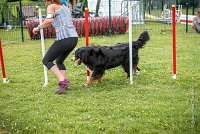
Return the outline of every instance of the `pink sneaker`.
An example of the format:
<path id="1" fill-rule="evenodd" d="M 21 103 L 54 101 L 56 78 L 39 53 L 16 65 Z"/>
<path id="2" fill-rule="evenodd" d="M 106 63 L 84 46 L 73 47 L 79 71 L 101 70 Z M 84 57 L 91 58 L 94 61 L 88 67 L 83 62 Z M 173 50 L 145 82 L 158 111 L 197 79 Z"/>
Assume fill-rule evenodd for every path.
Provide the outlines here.
<path id="1" fill-rule="evenodd" d="M 65 83 L 61 82 L 59 83 L 57 91 L 54 93 L 58 94 L 61 94 L 68 90 L 69 85 L 70 87 L 70 82 L 69 81 L 63 82 Z"/>

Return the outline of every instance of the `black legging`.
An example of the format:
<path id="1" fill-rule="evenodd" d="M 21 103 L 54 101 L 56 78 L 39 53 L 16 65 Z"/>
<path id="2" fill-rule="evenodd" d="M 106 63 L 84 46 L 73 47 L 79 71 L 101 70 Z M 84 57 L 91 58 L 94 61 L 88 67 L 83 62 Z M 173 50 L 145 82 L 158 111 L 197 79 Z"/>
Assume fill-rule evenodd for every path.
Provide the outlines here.
<path id="1" fill-rule="evenodd" d="M 59 70 L 66 70 L 66 68 L 64 64 L 63 63 L 66 58 L 70 53 L 76 46 L 78 41 L 78 37 L 71 37 L 69 38 L 64 39 L 57 41 L 55 41 L 48 50 L 44 57 L 42 61 L 45 66 L 49 69 L 51 69 L 51 67 L 55 65 L 53 62 L 55 60 L 56 60 L 57 68 L 58 66 Z"/>

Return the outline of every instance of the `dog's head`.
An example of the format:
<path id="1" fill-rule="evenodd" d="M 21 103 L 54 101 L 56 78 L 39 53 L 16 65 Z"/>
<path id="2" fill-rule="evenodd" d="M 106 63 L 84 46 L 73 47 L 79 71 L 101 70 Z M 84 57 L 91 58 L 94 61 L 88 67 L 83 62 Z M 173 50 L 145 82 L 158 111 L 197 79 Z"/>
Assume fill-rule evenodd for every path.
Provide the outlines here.
<path id="1" fill-rule="evenodd" d="M 77 66 L 81 64 L 82 63 L 87 64 L 85 65 L 90 64 L 97 64 L 95 63 L 99 64 L 100 63 L 98 62 L 102 62 L 102 58 L 106 57 L 105 56 L 101 47 L 97 46 L 87 46 L 89 47 L 84 47 L 78 48 L 75 52 L 75 56 L 74 60 L 75 62 L 75 66 Z M 101 57 L 101 61 L 100 60 Z M 106 62 L 105 60 L 104 62 Z"/>
<path id="2" fill-rule="evenodd" d="M 82 47 L 80 48 L 79 48 L 75 51 L 75 55 L 74 59 L 75 63 L 75 66 L 77 66 L 81 64 L 84 56 L 87 52 L 85 51 L 87 51 L 86 48 L 87 47 Z"/>

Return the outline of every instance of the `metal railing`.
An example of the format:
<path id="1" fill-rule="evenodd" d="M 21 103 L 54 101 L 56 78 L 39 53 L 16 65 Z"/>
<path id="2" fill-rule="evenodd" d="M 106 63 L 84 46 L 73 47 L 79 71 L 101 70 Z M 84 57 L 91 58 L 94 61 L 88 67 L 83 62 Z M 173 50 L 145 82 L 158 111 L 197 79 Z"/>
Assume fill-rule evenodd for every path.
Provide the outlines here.
<path id="1" fill-rule="evenodd" d="M 44 8 L 44 3 L 33 2 L 29 3 L 22 3 L 21 6 L 19 2 L 12 2 L 7 3 L 3 2 L 4 3 L 0 3 L 0 11 L 1 15 L 0 20 L 0 36 L 2 39 L 3 40 L 20 41 L 24 41 L 25 38 L 25 40 L 30 39 L 27 33 L 26 24 L 26 22 L 37 18 L 38 14 L 35 9 L 35 6 L 39 4 Z M 46 14 L 45 12 L 44 10 L 44 14 Z"/>
<path id="2" fill-rule="evenodd" d="M 33 21 L 33 22 L 38 19 L 38 12 L 35 11 L 35 7 L 38 3 L 39 2 L 23 3 L 22 3 L 21 7 L 19 2 L 10 3 L 0 3 L 0 37 L 2 40 L 13 41 L 17 41 L 30 40 L 31 38 L 29 34 L 28 30 L 26 26 L 26 22 Z M 152 0 L 154 4 L 148 3 L 150 1 L 144 0 L 141 3 L 141 0 L 140 0 L 134 5 L 133 12 L 133 17 L 135 14 L 135 19 L 133 19 L 133 20 L 138 23 L 133 23 L 133 27 L 134 31 L 138 31 L 149 30 L 159 31 L 159 32 L 164 30 L 171 29 L 171 26 L 169 21 L 161 17 L 163 12 L 170 10 L 171 10 L 171 6 L 170 3 L 166 3 L 162 1 L 156 0 Z M 102 0 L 99 6 L 100 7 L 99 12 L 99 16 L 102 17 L 102 16 L 110 18 L 114 16 L 128 16 L 127 10 L 128 12 L 128 1 L 126 0 L 112 0 L 111 3 L 107 0 Z M 190 31 L 192 31 L 191 25 L 181 24 L 177 21 L 178 27 L 177 25 L 177 30 L 182 30 L 184 33 L 186 28 Z M 189 8 L 182 6 L 182 11 L 181 11 L 184 16 L 187 12 L 190 15 L 195 10 L 191 7 Z M 89 3 L 88 2 L 89 12 L 95 12 L 96 5 L 95 0 L 92 0 L 92 1 L 93 2 Z M 41 6 L 43 15 L 46 15 L 45 7 L 44 3 L 39 3 Z M 164 4 L 168 4 L 168 10 L 163 10 Z M 22 11 L 21 16 L 20 14 L 20 10 Z M 109 28 L 113 30 L 114 27 Z M 139 5 L 140 9 L 137 9 Z M 38 35 L 38 37 L 36 39 L 40 37 Z M 111 6 L 110 8 L 109 3 Z M 108 16 L 111 15 L 111 17 Z M 90 16 L 93 17 L 95 16 Z"/>

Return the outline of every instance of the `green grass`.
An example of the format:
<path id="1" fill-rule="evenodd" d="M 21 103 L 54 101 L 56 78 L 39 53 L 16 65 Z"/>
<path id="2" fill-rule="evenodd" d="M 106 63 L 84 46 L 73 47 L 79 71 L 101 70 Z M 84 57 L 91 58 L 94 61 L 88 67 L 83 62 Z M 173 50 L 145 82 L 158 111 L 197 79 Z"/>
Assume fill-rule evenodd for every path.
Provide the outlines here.
<path id="1" fill-rule="evenodd" d="M 96 84 L 91 87 L 85 86 L 86 78 L 86 71 L 83 65 L 75 68 L 73 62 L 69 60 L 73 56 L 73 52 L 65 62 L 68 74 L 68 78 L 72 83 L 72 87 L 70 87 L 70 91 L 62 95 L 54 95 L 57 84 L 57 80 L 52 74 L 48 73 L 49 83 L 48 87 L 43 87 L 44 78 L 43 77 L 43 67 L 41 61 L 42 56 L 40 40 L 26 41 L 23 43 L 11 43 L 4 40 L 3 47 L 7 78 L 11 81 L 7 84 L 0 84 L 0 133 L 30 133 L 65 133 L 74 134 L 72 133 L 85 134 L 107 133 L 114 134 L 130 134 L 134 133 L 139 134 L 147 133 L 172 134 L 185 134 L 200 133 L 199 91 L 200 71 L 200 51 L 199 34 L 194 32 L 186 34 L 184 31 L 177 31 L 177 80 L 172 80 L 172 62 L 171 57 L 172 53 L 171 40 L 171 31 L 166 31 L 165 35 L 155 31 L 150 31 L 151 40 L 147 44 L 144 49 L 140 49 L 140 61 L 139 65 L 141 69 L 140 75 L 134 77 L 134 84 L 130 86 L 129 81 L 126 76 L 121 67 L 108 70 L 103 78 L 102 84 Z M 128 34 L 109 37 L 104 36 L 96 37 L 90 37 L 90 44 L 111 45 L 118 42 L 128 42 Z M 195 124 L 192 128 L 192 90 L 195 89 Z M 85 40 L 82 36 L 79 40 L 78 47 L 85 45 Z M 46 49 L 50 46 L 53 40 L 45 40 Z M 133 34 L 134 40 L 139 36 L 139 32 Z"/>

